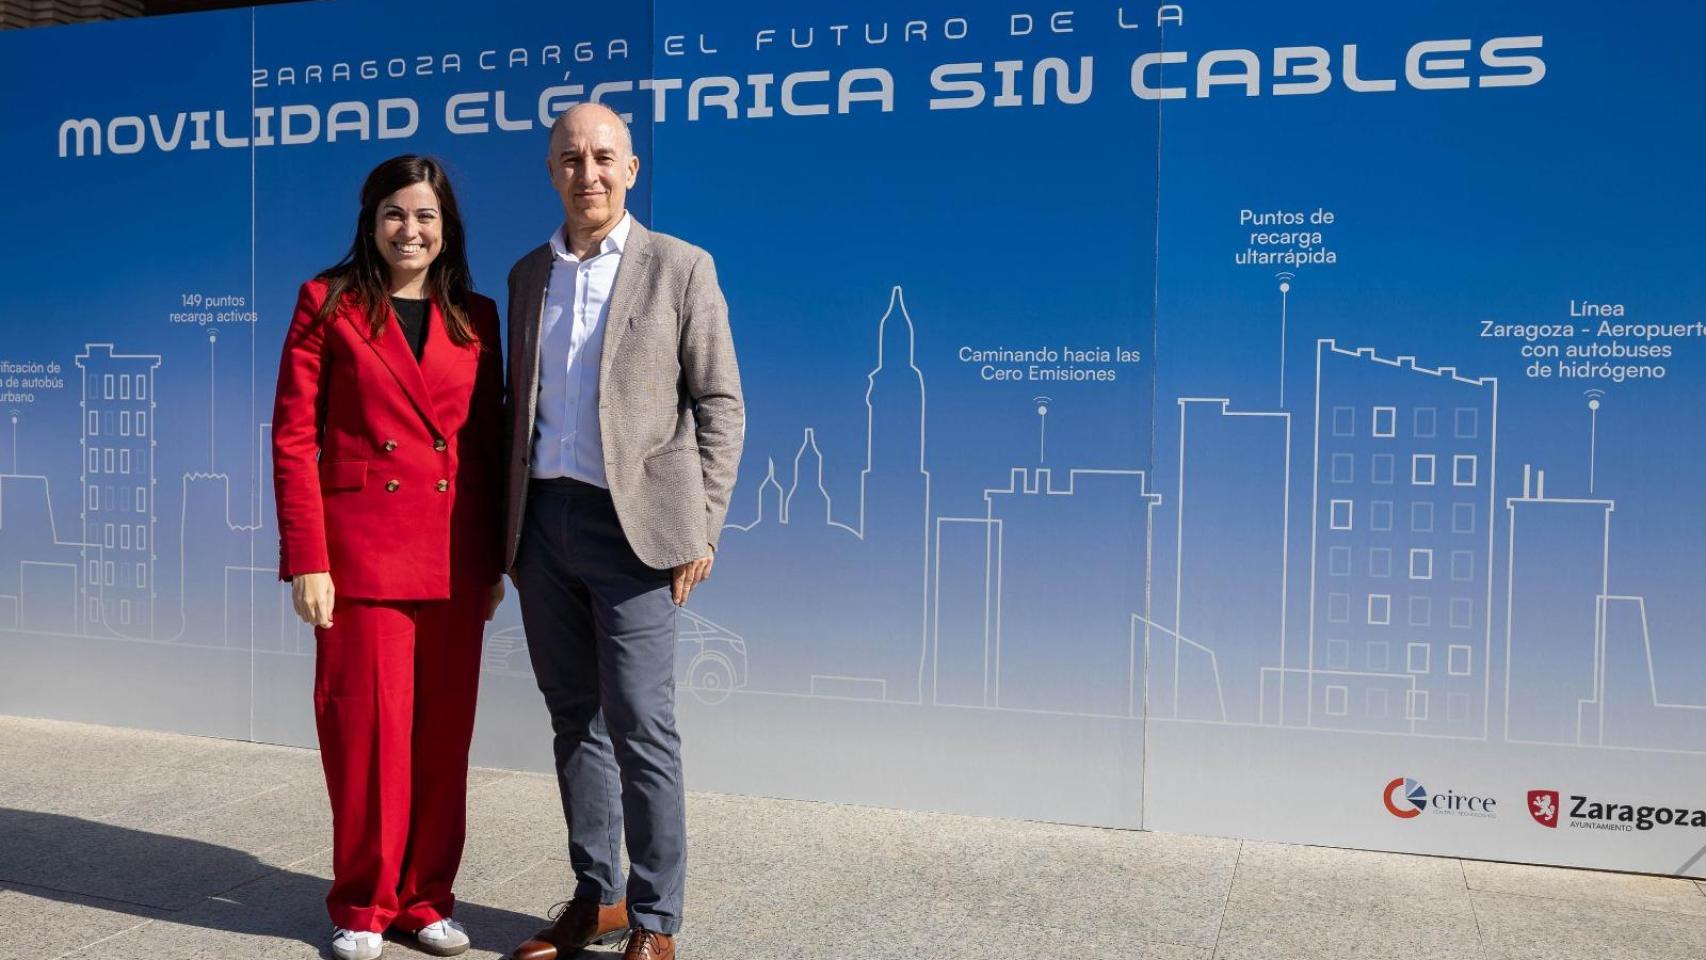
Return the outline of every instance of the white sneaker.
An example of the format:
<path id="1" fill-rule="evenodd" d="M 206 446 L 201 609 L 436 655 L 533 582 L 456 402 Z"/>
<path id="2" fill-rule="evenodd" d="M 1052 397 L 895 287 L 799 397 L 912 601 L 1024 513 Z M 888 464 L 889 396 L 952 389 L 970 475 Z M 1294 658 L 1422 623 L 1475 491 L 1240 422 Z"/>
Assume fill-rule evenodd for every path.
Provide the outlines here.
<path id="1" fill-rule="evenodd" d="M 469 948 L 470 940 L 463 926 L 453 919 L 445 918 L 423 927 L 415 934 L 419 948 L 424 952 L 437 956 L 446 957 L 461 954 Z"/>
<path id="2" fill-rule="evenodd" d="M 379 960 L 383 947 L 383 940 L 380 934 L 375 932 L 361 932 L 339 927 L 334 929 L 331 951 L 338 960 Z"/>

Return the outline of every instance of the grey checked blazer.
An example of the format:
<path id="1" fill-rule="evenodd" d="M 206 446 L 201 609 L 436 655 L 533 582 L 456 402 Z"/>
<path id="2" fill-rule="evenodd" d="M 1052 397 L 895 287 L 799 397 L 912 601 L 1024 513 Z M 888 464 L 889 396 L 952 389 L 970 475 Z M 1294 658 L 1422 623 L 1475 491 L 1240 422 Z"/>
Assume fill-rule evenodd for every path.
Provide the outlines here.
<path id="1" fill-rule="evenodd" d="M 665 569 L 699 558 L 717 543 L 727 511 L 744 439 L 744 403 L 726 306 L 709 253 L 674 237 L 648 230 L 636 221 L 632 224 L 608 303 L 600 369 L 600 420 L 607 480 L 621 525 L 635 554 L 652 568 Z M 505 570 L 513 567 L 521 538 L 532 454 L 539 380 L 539 337 L 553 256 L 548 242 L 518 260 L 509 276 L 509 442 Z"/>

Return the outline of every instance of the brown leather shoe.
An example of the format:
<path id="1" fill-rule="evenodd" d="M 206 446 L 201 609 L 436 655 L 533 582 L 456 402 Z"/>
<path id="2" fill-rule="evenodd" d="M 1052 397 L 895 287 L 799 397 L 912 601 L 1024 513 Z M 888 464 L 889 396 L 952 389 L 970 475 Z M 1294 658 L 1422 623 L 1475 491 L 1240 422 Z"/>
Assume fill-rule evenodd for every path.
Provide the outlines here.
<path id="1" fill-rule="evenodd" d="M 674 960 L 676 955 L 673 936 L 654 932 L 636 927 L 631 933 L 626 949 L 623 955 L 623 960 Z"/>
<path id="2" fill-rule="evenodd" d="M 595 899 L 578 898 L 559 905 L 560 912 L 556 913 L 550 926 L 540 931 L 512 951 L 510 955 L 511 960 L 565 960 L 591 944 L 609 945 L 619 942 L 628 934 L 628 918 L 625 900 L 610 905 L 600 904 Z"/>

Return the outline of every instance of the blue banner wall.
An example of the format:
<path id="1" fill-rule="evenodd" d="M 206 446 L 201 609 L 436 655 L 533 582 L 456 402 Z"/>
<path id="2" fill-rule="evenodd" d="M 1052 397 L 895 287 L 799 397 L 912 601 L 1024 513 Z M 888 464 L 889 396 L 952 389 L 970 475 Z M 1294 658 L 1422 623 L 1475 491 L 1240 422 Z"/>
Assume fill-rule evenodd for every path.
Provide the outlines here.
<path id="1" fill-rule="evenodd" d="M 277 580 L 268 421 L 279 348 L 298 284 L 342 254 L 364 172 L 397 152 L 431 152 L 449 162 L 468 224 L 477 285 L 503 302 L 508 266 L 561 220 L 544 165 L 548 119 L 572 102 L 596 98 L 631 116 L 642 167 L 635 216 L 711 250 L 729 303 L 749 402 L 745 456 L 715 571 L 681 623 L 677 674 L 691 788 L 1706 876 L 1706 660 L 1700 650 L 1700 418 L 1702 96 L 1687 44 L 1694 27 L 1566 4 L 1096 4 L 1067 11 L 1004 4 L 684 2 L 584 10 L 543 3 L 387 5 L 349 0 L 0 34 L 0 180 L 12 186 L 0 232 L 9 297 L 0 312 L 0 710 L 310 745 L 313 640 Z M 548 736 L 513 598 L 485 637 L 477 763 L 547 766 Z"/>

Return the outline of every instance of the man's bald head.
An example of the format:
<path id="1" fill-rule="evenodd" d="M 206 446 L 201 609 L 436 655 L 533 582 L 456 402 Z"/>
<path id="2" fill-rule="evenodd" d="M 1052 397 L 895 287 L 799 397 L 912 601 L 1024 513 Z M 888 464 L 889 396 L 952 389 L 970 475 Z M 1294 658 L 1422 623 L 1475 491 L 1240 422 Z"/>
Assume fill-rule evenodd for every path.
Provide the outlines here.
<path id="1" fill-rule="evenodd" d="M 557 116 L 551 128 L 549 148 L 551 155 L 555 155 L 560 136 L 573 126 L 588 123 L 601 125 L 607 123 L 613 126 L 625 157 L 633 155 L 633 141 L 631 132 L 627 124 L 617 112 L 602 103 L 583 102 L 575 104 Z"/>

